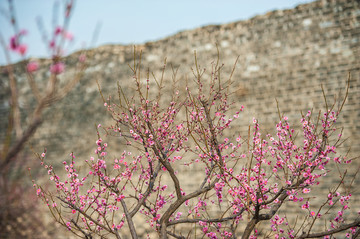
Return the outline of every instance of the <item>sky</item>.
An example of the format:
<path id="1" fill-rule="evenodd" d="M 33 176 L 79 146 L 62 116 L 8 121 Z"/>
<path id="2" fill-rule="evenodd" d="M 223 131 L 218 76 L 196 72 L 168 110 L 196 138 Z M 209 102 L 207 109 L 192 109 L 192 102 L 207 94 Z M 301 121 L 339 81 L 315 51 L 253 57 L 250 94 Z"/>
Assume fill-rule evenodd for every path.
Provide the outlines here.
<path id="1" fill-rule="evenodd" d="M 70 53 L 85 47 L 90 48 L 108 44 L 139 44 L 164 38 L 178 32 L 212 24 L 223 24 L 248 19 L 254 16 L 278 9 L 289 9 L 303 3 L 312 2 L 309 0 L 182 0 L 77 0 L 72 13 L 68 30 L 74 35 L 74 39 L 67 45 L 65 53 Z M 62 23 L 63 4 L 65 0 L 60 1 L 50 0 L 13 0 L 19 30 L 26 29 L 28 33 L 21 39 L 28 47 L 26 57 L 50 57 L 47 46 L 42 39 L 36 19 L 41 18 L 46 32 L 52 32 L 56 21 Z M 0 0 L 0 33 L 3 39 L 8 43 L 14 31 L 6 16 L 9 12 L 8 0 Z M 7 64 L 2 45 L 0 51 L 0 65 Z M 11 54 L 11 62 L 15 62 L 21 59 L 15 54 Z M 59 7 L 54 12 L 54 5 L 57 1 Z"/>

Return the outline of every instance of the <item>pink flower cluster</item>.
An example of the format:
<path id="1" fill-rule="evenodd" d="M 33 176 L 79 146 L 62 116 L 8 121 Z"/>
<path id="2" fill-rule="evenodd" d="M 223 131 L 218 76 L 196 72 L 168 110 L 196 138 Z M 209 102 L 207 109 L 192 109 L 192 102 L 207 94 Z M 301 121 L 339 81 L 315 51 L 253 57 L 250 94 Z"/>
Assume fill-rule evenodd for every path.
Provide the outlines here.
<path id="1" fill-rule="evenodd" d="M 10 50 L 11 50 L 23 56 L 26 54 L 28 48 L 26 44 L 21 43 L 21 38 L 27 34 L 27 31 L 25 30 L 21 30 L 20 32 L 10 38 L 10 42 L 9 46 Z"/>

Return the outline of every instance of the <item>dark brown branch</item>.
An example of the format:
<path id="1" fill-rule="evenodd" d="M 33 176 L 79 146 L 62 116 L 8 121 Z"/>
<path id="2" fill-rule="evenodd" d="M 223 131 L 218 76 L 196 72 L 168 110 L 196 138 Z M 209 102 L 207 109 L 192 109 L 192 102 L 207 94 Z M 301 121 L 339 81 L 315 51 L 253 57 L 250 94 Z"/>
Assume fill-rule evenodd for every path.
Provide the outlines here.
<path id="1" fill-rule="evenodd" d="M 193 198 L 198 196 L 213 189 L 215 185 L 219 180 L 217 177 L 210 185 L 201 189 L 194 191 L 194 192 L 177 199 L 173 204 L 171 204 L 167 210 L 163 215 L 160 220 L 161 230 L 161 234 L 162 238 L 167 238 L 166 233 L 166 227 L 170 224 L 169 219 L 174 212 L 186 201 Z"/>
<path id="2" fill-rule="evenodd" d="M 123 199 L 120 200 L 120 201 L 123 208 L 124 212 L 129 228 L 131 235 L 133 239 L 137 239 L 138 238 L 134 224 L 131 216 Z"/>
<path id="3" fill-rule="evenodd" d="M 224 222 L 235 219 L 242 214 L 245 210 L 246 209 L 242 209 L 241 212 L 239 212 L 236 214 L 232 216 L 224 218 L 204 219 L 197 218 L 193 219 L 182 219 L 174 221 L 169 222 L 168 225 L 170 226 L 178 224 L 187 223 L 195 223 L 200 222 L 200 221 L 209 223 Z"/>
<path id="4" fill-rule="evenodd" d="M 150 122 L 147 122 L 147 125 L 154 138 L 155 144 L 152 148 L 155 154 L 159 159 L 159 160 L 161 163 L 167 170 L 174 184 L 175 189 L 176 193 L 178 199 L 182 197 L 180 183 L 177 177 L 173 168 L 169 162 L 167 160 L 167 155 L 161 150 L 161 146 L 159 146 L 158 142 L 159 142 L 156 136 L 156 134 Z"/>
<path id="5" fill-rule="evenodd" d="M 28 81 L 29 84 L 33 94 L 35 97 L 38 103 L 41 101 L 41 97 L 40 92 L 37 86 L 35 80 L 34 82 L 34 78 L 32 74 L 27 71 L 26 73 Z"/>
<path id="6" fill-rule="evenodd" d="M 40 126 L 43 121 L 40 117 L 38 118 L 34 118 L 31 124 L 25 132 L 24 134 L 15 144 L 9 151 L 2 162 L 0 168 L 4 168 L 10 163 L 12 159 L 16 157 L 16 156 L 23 148 L 25 144 L 29 139 L 35 132 L 39 126 Z"/>
<path id="7" fill-rule="evenodd" d="M 182 198 L 181 189 L 180 183 L 176 175 L 175 176 L 175 171 L 171 165 L 167 160 L 165 155 L 163 155 L 159 157 L 159 159 L 162 164 L 167 170 L 168 171 L 171 178 L 174 184 L 176 193 L 178 199 Z M 156 153 L 158 157 L 161 154 Z"/>
<path id="8" fill-rule="evenodd" d="M 354 221 L 354 222 L 347 224 L 342 225 L 339 227 L 338 228 L 323 232 L 313 233 L 310 234 L 306 233 L 302 235 L 299 236 L 299 239 L 304 238 L 316 238 L 323 237 L 328 235 L 332 235 L 336 233 L 344 231 L 350 228 L 360 226 L 360 218 L 359 218 Z"/>
<path id="9" fill-rule="evenodd" d="M 72 204 L 60 197 L 56 197 L 71 208 L 74 209 L 80 213 L 85 217 L 91 221 L 98 226 L 113 234 L 114 232 L 105 226 L 99 223 L 98 220 L 94 219 L 85 212 L 78 207 L 73 204 Z"/>
<path id="10" fill-rule="evenodd" d="M 176 235 L 176 234 L 169 231 L 167 231 L 167 235 L 168 234 L 173 237 L 179 239 L 185 239 L 185 237 L 183 236 Z"/>
<path id="11" fill-rule="evenodd" d="M 21 124 L 20 119 L 20 113 L 18 101 L 17 84 L 14 73 L 13 69 L 13 65 L 10 65 L 11 62 L 9 52 L 8 52 L 6 43 L 3 38 L 1 34 L 0 35 L 0 43 L 2 46 L 6 59 L 7 63 L 6 68 L 9 78 L 9 83 L 11 95 L 10 94 L 11 100 L 11 109 L 9 119 L 10 120 L 12 121 L 8 131 L 12 131 L 13 127 L 15 127 L 15 131 L 17 138 L 20 138 L 22 134 Z M 10 5 L 11 7 L 11 2 Z"/>
<path id="12" fill-rule="evenodd" d="M 158 173 L 160 170 L 160 168 L 161 164 L 159 163 L 156 168 L 154 174 L 152 174 L 152 177 L 149 182 L 149 185 L 146 191 L 141 199 L 130 213 L 129 213 L 131 217 L 135 217 L 134 216 L 138 211 L 143 204 L 144 206 L 145 201 L 151 192 L 155 184 L 154 184 L 157 177 Z"/>
<path id="13" fill-rule="evenodd" d="M 84 231 L 82 229 L 72 218 L 71 221 L 76 227 L 85 237 L 85 239 L 92 239 L 92 237 L 90 233 L 87 233 Z"/>
<path id="14" fill-rule="evenodd" d="M 115 236 L 116 234 L 117 239 L 121 239 L 119 232 L 117 228 L 114 228 Z"/>
<path id="15" fill-rule="evenodd" d="M 352 239 L 355 239 L 359 237 L 360 235 L 360 228 L 358 228 L 356 232 L 352 237 Z"/>
<path id="16" fill-rule="evenodd" d="M 252 218 L 250 222 L 247 225 L 242 236 L 243 239 L 245 239 L 249 238 L 251 233 L 256 225 L 259 221 L 257 218 Z"/>

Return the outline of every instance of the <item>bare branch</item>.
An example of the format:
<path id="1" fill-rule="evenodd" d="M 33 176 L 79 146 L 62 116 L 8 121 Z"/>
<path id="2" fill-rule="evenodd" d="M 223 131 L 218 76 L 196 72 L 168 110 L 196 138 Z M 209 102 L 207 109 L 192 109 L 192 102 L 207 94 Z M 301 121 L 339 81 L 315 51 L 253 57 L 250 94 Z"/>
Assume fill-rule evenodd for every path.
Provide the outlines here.
<path id="1" fill-rule="evenodd" d="M 129 228 L 131 235 L 133 239 L 137 239 L 138 238 L 134 224 L 131 216 L 123 199 L 120 200 L 120 201 L 124 211 L 125 215 Z"/>
<path id="2" fill-rule="evenodd" d="M 333 234 L 341 232 L 353 227 L 357 227 L 360 226 L 360 218 L 359 218 L 354 221 L 354 222 L 347 224 L 342 225 L 338 227 L 338 228 L 323 232 L 315 233 L 310 233 L 312 234 L 307 233 L 303 233 L 303 235 L 301 235 L 300 234 L 299 239 L 306 238 L 316 238 L 323 237 L 329 235 L 333 235 Z"/>
<path id="3" fill-rule="evenodd" d="M 14 144 L 6 155 L 4 159 L 1 163 L 0 168 L 5 168 L 17 155 L 23 148 L 25 144 L 29 139 L 35 132 L 42 122 L 42 119 L 40 118 L 34 118 L 32 122 L 29 126 L 27 130 L 25 131 L 23 136 Z"/>

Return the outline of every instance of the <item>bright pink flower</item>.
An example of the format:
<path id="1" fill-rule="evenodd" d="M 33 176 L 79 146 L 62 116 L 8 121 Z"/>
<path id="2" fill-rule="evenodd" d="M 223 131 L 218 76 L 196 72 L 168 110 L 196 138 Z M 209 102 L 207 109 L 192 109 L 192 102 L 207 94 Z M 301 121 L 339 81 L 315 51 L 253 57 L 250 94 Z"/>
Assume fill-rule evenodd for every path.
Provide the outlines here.
<path id="1" fill-rule="evenodd" d="M 118 230 L 121 229 L 124 223 L 122 220 L 119 225 L 116 226 L 116 227 Z"/>
<path id="2" fill-rule="evenodd" d="M 65 64 L 61 62 L 57 62 L 59 63 L 52 64 L 50 67 L 50 72 L 53 74 L 61 74 L 65 69 Z"/>
<path id="3" fill-rule="evenodd" d="M 61 26 L 57 26 L 54 32 L 55 35 L 58 35 L 63 32 L 63 28 Z"/>
<path id="4" fill-rule="evenodd" d="M 18 47 L 18 37 L 16 36 L 12 36 L 10 39 L 10 49 L 14 51 L 16 51 Z"/>
<path id="5" fill-rule="evenodd" d="M 17 49 L 17 51 L 20 55 L 24 56 L 26 53 L 27 49 L 27 45 L 23 44 L 20 44 Z"/>
<path id="6" fill-rule="evenodd" d="M 39 66 L 37 62 L 35 61 L 30 61 L 27 65 L 27 71 L 30 73 L 37 71 Z"/>
<path id="7" fill-rule="evenodd" d="M 15 35 L 10 38 L 10 49 L 14 51 L 18 51 L 19 53 L 24 51 L 25 53 L 26 49 L 26 45 L 23 45 L 21 51 L 19 51 L 19 47 L 21 46 L 20 41 L 20 37 L 27 34 L 27 31 L 26 30 L 22 30 L 17 34 Z M 24 50 L 25 47 L 25 52 Z"/>
<path id="8" fill-rule="evenodd" d="M 118 202 L 125 198 L 125 196 L 124 195 L 120 195 L 116 198 L 116 202 L 117 200 Z"/>
<path id="9" fill-rule="evenodd" d="M 49 47 L 53 49 L 53 47 L 54 49 L 56 45 L 55 40 L 52 40 L 51 42 L 50 40 Z"/>
<path id="10" fill-rule="evenodd" d="M 66 225 L 68 230 L 71 230 L 71 222 L 67 222 Z"/>
<path id="11" fill-rule="evenodd" d="M 302 209 L 306 209 L 309 208 L 309 202 L 307 201 L 306 203 L 302 205 Z"/>

